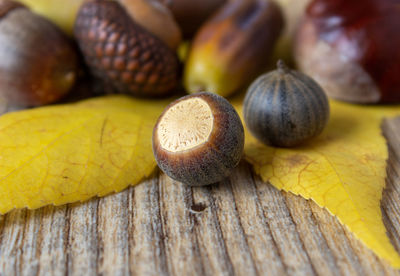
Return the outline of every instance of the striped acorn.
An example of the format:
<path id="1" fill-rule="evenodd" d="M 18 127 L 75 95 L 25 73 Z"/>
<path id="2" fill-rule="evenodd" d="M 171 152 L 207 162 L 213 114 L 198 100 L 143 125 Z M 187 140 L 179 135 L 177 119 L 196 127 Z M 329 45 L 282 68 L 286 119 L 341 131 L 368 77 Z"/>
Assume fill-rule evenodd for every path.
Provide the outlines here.
<path id="1" fill-rule="evenodd" d="M 329 103 L 326 94 L 318 84 L 312 79 L 306 75 L 297 71 L 288 69 L 283 61 L 279 60 L 277 65 L 278 69 L 261 76 L 252 83 L 247 92 L 244 102 L 244 119 L 247 126 L 251 133 L 259 140 L 265 144 L 284 147 L 294 146 L 300 144 L 321 133 L 328 121 L 329 117 Z"/>
<path id="2" fill-rule="evenodd" d="M 74 28 L 74 33 L 85 59 L 93 74 L 117 92 L 137 96 L 163 96 L 169 94 L 176 86 L 178 82 L 179 65 L 176 54 L 162 41 L 135 22 L 118 2 L 112 1 L 99 0 L 85 3 L 79 11 Z"/>
<path id="3" fill-rule="evenodd" d="M 229 175 L 238 164 L 242 155 L 244 144 L 244 129 L 239 116 L 230 103 L 222 97 L 211 93 L 202 92 L 183 97 L 171 103 L 164 111 L 158 120 L 153 132 L 153 152 L 158 165 L 162 171 L 172 178 L 191 186 L 201 186 L 219 182 Z"/>

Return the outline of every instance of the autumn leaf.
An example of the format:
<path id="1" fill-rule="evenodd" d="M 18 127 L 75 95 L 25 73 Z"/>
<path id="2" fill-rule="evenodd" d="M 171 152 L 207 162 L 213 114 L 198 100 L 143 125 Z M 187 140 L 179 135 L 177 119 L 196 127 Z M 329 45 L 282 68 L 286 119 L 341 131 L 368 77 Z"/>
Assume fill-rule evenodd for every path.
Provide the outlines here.
<path id="1" fill-rule="evenodd" d="M 39 108 L 6 114 L 0 117 L 0 213 L 4 213 L 14 208 L 36 208 L 50 204 L 58 205 L 78 201 L 86 200 L 94 196 L 101 196 L 120 191 L 130 185 L 136 184 L 144 177 L 148 176 L 156 166 L 151 147 L 152 130 L 157 118 L 169 101 L 156 101 L 132 99 L 124 96 L 109 96 L 82 101 L 78 103 Z"/>
<path id="2" fill-rule="evenodd" d="M 321 207 L 325 208 L 334 215 L 368 247 L 374 251 L 378 256 L 390 262 L 393 267 L 400 268 L 400 257 L 388 239 L 382 219 L 380 204 L 386 176 L 386 161 L 388 157 L 388 152 L 385 140 L 381 133 L 380 125 L 384 117 L 390 117 L 400 114 L 400 106 L 359 106 L 331 101 L 331 117 L 327 127 L 320 136 L 306 145 L 290 149 L 269 147 L 258 142 L 246 130 L 245 159 L 252 164 L 254 170 L 265 182 L 269 182 L 278 189 L 293 193 L 314 201 Z M 242 115 L 242 105 L 240 100 L 236 99 L 234 104 Z"/>

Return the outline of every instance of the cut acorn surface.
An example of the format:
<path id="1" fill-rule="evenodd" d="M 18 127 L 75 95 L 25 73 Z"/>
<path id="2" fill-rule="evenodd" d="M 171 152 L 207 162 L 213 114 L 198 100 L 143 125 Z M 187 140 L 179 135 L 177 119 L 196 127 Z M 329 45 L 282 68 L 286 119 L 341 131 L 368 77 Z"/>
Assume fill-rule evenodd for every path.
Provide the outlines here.
<path id="1" fill-rule="evenodd" d="M 137 96 L 162 96 L 170 94 L 177 85 L 179 66 L 177 56 L 166 44 L 137 24 L 133 20 L 119 3 L 112 1 L 103 1 L 89 2 L 84 4 L 79 11 L 75 25 L 74 32 L 81 50 L 89 67 L 94 75 L 117 92 Z"/>
<path id="2" fill-rule="evenodd" d="M 167 106 L 157 122 L 153 132 L 153 152 L 158 165 L 162 171 L 172 178 L 191 186 L 201 186 L 218 182 L 227 177 L 240 161 L 243 152 L 244 142 L 244 129 L 240 119 L 232 105 L 223 97 L 210 93 L 202 92 L 180 98 Z"/>

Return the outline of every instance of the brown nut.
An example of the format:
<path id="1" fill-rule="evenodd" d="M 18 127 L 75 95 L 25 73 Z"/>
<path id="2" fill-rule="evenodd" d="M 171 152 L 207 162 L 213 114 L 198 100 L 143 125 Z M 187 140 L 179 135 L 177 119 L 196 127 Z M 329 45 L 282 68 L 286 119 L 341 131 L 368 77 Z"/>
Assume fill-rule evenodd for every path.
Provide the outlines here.
<path id="1" fill-rule="evenodd" d="M 68 93 L 75 82 L 77 74 L 78 65 L 76 51 L 71 42 L 54 24 L 42 17 L 33 13 L 23 5 L 12 1 L 4 0 L 0 0 L 0 99 L 12 105 L 27 106 L 34 106 L 48 104 L 56 101 Z"/>
<path id="2" fill-rule="evenodd" d="M 294 54 L 299 68 L 317 80 L 325 90 L 330 97 L 350 102 L 367 104 L 376 103 L 400 103 L 400 97 L 400 38 L 399 34 L 400 26 L 400 10 L 398 1 L 369 0 L 365 1 L 341 1 L 313 0 L 307 8 L 304 18 L 297 31 L 294 46 Z"/>
<path id="3" fill-rule="evenodd" d="M 282 13 L 279 7 L 273 0 L 247 0 L 245 1 L 233 1 L 226 4 L 204 24 L 196 35 L 188 55 L 184 73 L 184 85 L 189 94 L 205 90 L 227 97 L 231 95 L 250 83 L 255 78 L 264 71 L 269 62 L 273 47 L 284 25 Z"/>
<path id="4" fill-rule="evenodd" d="M 329 116 L 329 103 L 326 95 L 320 86 L 312 79 L 303 73 L 290 69 L 280 60 L 277 65 L 278 69 L 262 75 L 254 81 L 247 91 L 243 107 L 244 118 L 246 125 L 252 134 L 259 140 L 265 144 L 284 147 L 289 147 L 298 145 L 320 134 L 328 122 Z"/>
<path id="5" fill-rule="evenodd" d="M 191 186 L 199 186 L 215 183 L 227 177 L 240 161 L 244 145 L 244 130 L 240 118 L 230 103 L 222 97 L 211 93 L 203 92 L 183 97 L 171 103 L 164 111 L 158 120 L 153 132 L 153 153 L 160 169 L 172 178 Z"/>
<path id="6" fill-rule="evenodd" d="M 135 21 L 148 31 L 153 34 L 159 38 L 169 46 L 172 50 L 176 50 L 182 39 L 181 31 L 172 14 L 170 10 L 164 5 L 157 0 L 118 0 L 126 9 Z"/>
<path id="7" fill-rule="evenodd" d="M 112 87 L 118 92 L 138 96 L 161 96 L 169 94 L 176 87 L 178 80 L 178 60 L 176 55 L 166 44 L 137 24 L 133 20 L 119 3 L 112 1 L 97 1 L 85 3 L 81 8 L 78 14 L 74 29 L 75 36 L 86 61 L 94 75 Z"/>

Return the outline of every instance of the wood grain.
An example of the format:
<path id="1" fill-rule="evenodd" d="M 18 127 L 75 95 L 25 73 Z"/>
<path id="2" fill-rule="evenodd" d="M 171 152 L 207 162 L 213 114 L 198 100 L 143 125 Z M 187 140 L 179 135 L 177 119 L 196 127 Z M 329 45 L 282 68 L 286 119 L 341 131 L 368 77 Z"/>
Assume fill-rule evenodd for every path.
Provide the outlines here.
<path id="1" fill-rule="evenodd" d="M 286 192 L 280 192 L 254 175 L 248 163 L 242 162 L 230 178 L 218 185 L 190 188 L 182 185 L 157 172 L 149 179 L 120 193 L 82 203 L 56 207 L 51 206 L 35 210 L 18 210 L 0 217 L 0 275 L 208 275 L 400 275 L 399 271 L 392 269 L 386 262 L 379 259 L 332 216 L 312 202 Z M 381 206 L 385 225 L 396 249 L 400 249 L 400 118 L 384 121 L 383 131 L 389 142 L 388 179 Z"/>

